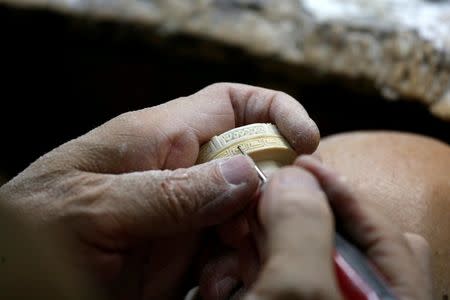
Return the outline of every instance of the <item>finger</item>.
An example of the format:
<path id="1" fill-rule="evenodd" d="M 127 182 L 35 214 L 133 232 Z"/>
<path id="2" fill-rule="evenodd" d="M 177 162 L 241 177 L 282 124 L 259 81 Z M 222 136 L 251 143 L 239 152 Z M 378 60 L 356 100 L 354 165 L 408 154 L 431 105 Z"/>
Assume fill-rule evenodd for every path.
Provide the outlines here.
<path id="1" fill-rule="evenodd" d="M 265 235 L 264 230 L 261 225 L 259 218 L 259 201 L 253 201 L 246 210 L 245 215 L 246 215 L 247 223 L 249 227 L 250 233 L 257 248 L 258 249 L 263 249 L 265 244 Z"/>
<path id="2" fill-rule="evenodd" d="M 413 258 L 413 254 L 405 238 L 399 229 L 389 220 L 368 202 L 363 203 L 357 199 L 351 189 L 347 186 L 345 178 L 341 177 L 315 159 L 309 156 L 299 157 L 295 163 L 313 173 L 319 181 L 327 196 L 337 219 L 337 223 L 362 250 L 367 253 L 369 258 L 381 271 L 398 295 L 406 298 L 409 297 L 413 298 L 419 295 L 423 285 L 418 285 L 421 276 L 419 273 Z"/>
<path id="3" fill-rule="evenodd" d="M 419 284 L 425 285 L 423 299 L 431 299 L 433 292 L 432 276 L 431 267 L 431 249 L 429 244 L 426 239 L 421 236 L 417 234 L 409 233 L 405 233 L 404 235 L 414 255 L 415 260 L 417 261 L 420 268 L 422 275 L 420 278 L 425 282 Z"/>
<path id="4" fill-rule="evenodd" d="M 325 196 L 318 183 L 312 175 L 304 170 L 293 168 L 286 168 L 274 174 L 263 192 L 259 209 L 261 223 L 266 233 L 266 248 L 259 251 L 263 254 L 263 267 L 261 275 L 258 280 L 249 297 L 260 299 L 338 299 L 339 295 L 334 277 L 332 260 L 333 236 L 333 218 Z"/>
<path id="5" fill-rule="evenodd" d="M 77 156 L 83 154 L 84 164 L 78 167 L 85 171 L 100 171 L 114 173 L 166 168 L 171 169 L 192 166 L 196 161 L 200 145 L 205 143 L 215 136 L 238 126 L 258 122 L 267 122 L 274 123 L 298 153 L 310 153 L 315 150 L 319 142 L 320 135 L 317 127 L 297 100 L 281 92 L 241 84 L 224 83 L 212 85 L 191 96 L 177 99 L 158 106 L 124 114 L 110 121 L 76 141 L 76 149 L 72 153 Z"/>
<path id="6" fill-rule="evenodd" d="M 230 220 L 218 226 L 217 231 L 221 241 L 223 243 L 227 246 L 231 247 L 235 249 L 239 247 L 242 241 L 249 233 L 249 226 L 245 215 L 241 214 L 234 217 Z"/>
<path id="7" fill-rule="evenodd" d="M 250 288 L 256 280 L 258 276 L 260 269 L 260 264 L 259 255 L 254 241 L 251 235 L 249 235 L 242 241 L 238 251 L 239 265 L 240 273 L 240 278 L 246 288 Z"/>
<path id="8" fill-rule="evenodd" d="M 89 215 L 84 219 L 95 220 L 95 225 L 104 232 L 121 233 L 120 240 L 139 239 L 195 230 L 220 223 L 244 209 L 257 189 L 259 181 L 252 162 L 244 156 L 238 156 L 230 159 L 219 160 L 200 165 L 187 169 L 181 169 L 174 171 L 154 171 L 140 172 L 116 175 L 105 192 L 97 196 L 95 202 L 87 206 L 86 210 Z M 113 240 L 118 236 L 112 236 Z"/>
<path id="9" fill-rule="evenodd" d="M 213 136 L 235 127 L 253 123 L 264 122 L 270 122 L 276 124 L 282 134 L 287 138 L 290 143 L 298 153 L 312 153 L 317 147 L 320 137 L 318 128 L 298 101 L 283 92 L 246 85 L 229 83 L 220 83 L 208 87 L 189 98 L 195 110 L 199 105 L 209 109 L 209 115 L 205 121 L 212 123 L 209 132 L 202 130 L 198 123 L 189 122 L 198 128 L 200 142 L 203 143 L 209 140 Z M 212 120 L 212 116 L 226 113 L 228 117 L 221 122 Z"/>
<path id="10" fill-rule="evenodd" d="M 323 162 L 322 156 L 320 152 L 318 150 L 316 151 L 315 152 L 310 155 L 319 161 L 322 162 Z"/>
<path id="11" fill-rule="evenodd" d="M 213 299 L 228 299 L 234 290 L 240 285 L 239 276 L 239 269 L 238 258 L 235 252 L 230 251 L 230 252 L 221 253 L 220 255 L 211 259 L 203 268 L 199 283 L 199 287 L 202 298 L 206 300 Z"/>

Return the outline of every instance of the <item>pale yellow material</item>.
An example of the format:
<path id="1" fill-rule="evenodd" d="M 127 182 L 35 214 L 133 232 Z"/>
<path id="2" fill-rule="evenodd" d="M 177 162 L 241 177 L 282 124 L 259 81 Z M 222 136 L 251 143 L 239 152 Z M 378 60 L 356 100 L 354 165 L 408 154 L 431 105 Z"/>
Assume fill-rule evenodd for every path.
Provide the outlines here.
<path id="1" fill-rule="evenodd" d="M 207 143 L 201 147 L 197 163 L 203 163 L 214 159 L 231 157 L 241 154 L 238 148 L 239 147 L 252 158 L 261 170 L 267 175 L 271 174 L 275 170 L 285 165 L 291 164 L 295 159 L 297 154 L 278 130 L 275 125 L 267 123 L 256 123 L 236 128 L 214 137 Z"/>
<path id="2" fill-rule="evenodd" d="M 292 148 L 278 130 L 275 125 L 267 123 L 256 123 L 236 128 L 214 137 L 207 143 L 201 147 L 198 159 L 197 164 L 208 162 L 214 159 L 231 157 L 242 154 L 237 147 L 239 147 L 254 160 L 255 163 L 266 176 L 270 176 L 275 170 L 283 166 L 292 164 L 297 156 L 296 152 Z M 186 295 L 185 300 L 192 300 L 199 299 L 198 287 L 195 287 Z"/>

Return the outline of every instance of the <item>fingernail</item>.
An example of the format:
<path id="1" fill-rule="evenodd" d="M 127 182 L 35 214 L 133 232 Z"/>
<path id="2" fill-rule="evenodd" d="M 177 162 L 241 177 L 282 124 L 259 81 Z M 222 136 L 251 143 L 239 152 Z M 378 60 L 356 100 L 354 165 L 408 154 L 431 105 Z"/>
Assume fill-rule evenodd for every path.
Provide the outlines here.
<path id="1" fill-rule="evenodd" d="M 233 157 L 224 161 L 220 163 L 219 167 L 222 174 L 224 178 L 228 183 L 236 185 L 246 182 L 251 175 L 252 169 L 247 158 L 241 155 Z"/>

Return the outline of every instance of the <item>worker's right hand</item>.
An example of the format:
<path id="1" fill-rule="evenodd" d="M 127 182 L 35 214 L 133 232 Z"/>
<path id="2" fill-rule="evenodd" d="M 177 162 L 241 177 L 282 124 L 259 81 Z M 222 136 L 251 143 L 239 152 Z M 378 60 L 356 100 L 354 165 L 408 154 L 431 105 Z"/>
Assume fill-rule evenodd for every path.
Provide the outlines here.
<path id="1" fill-rule="evenodd" d="M 242 241 L 237 253 L 229 253 L 214 262 L 210 261 L 205 269 L 210 278 L 216 276 L 215 283 L 205 280 L 200 288 L 203 294 L 212 299 L 220 299 L 224 285 L 242 281 L 245 287 L 235 294 L 245 295 L 245 300 L 294 299 L 343 299 L 337 283 L 332 257 L 334 248 L 334 217 L 332 211 L 347 234 L 367 256 L 383 275 L 395 295 L 401 300 L 420 300 L 431 299 L 431 278 L 429 264 L 430 253 L 427 242 L 417 235 L 403 234 L 400 229 L 363 199 L 357 199 L 352 187 L 348 186 L 344 179 L 312 157 L 300 157 L 296 162 L 297 167 L 285 168 L 274 174 L 265 187 L 256 212 L 259 224 L 251 224 L 254 246 Z M 218 278 L 213 272 L 224 274 L 223 278 Z M 214 285 L 218 290 L 218 295 L 212 296 L 214 292 Z"/>

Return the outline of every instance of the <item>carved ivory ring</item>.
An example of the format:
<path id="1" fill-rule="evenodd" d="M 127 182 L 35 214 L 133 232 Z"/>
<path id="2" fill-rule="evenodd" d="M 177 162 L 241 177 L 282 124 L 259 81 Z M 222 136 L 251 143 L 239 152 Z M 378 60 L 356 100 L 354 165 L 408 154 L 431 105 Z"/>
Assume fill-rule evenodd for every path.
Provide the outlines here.
<path id="1" fill-rule="evenodd" d="M 239 147 L 254 160 L 257 165 L 265 174 L 269 174 L 273 171 L 285 165 L 291 164 L 297 156 L 297 154 L 278 130 L 275 125 L 266 123 L 256 123 L 233 129 L 214 137 L 207 143 L 202 146 L 199 153 L 197 164 L 204 163 L 215 159 L 231 157 L 241 154 L 238 148 Z"/>

